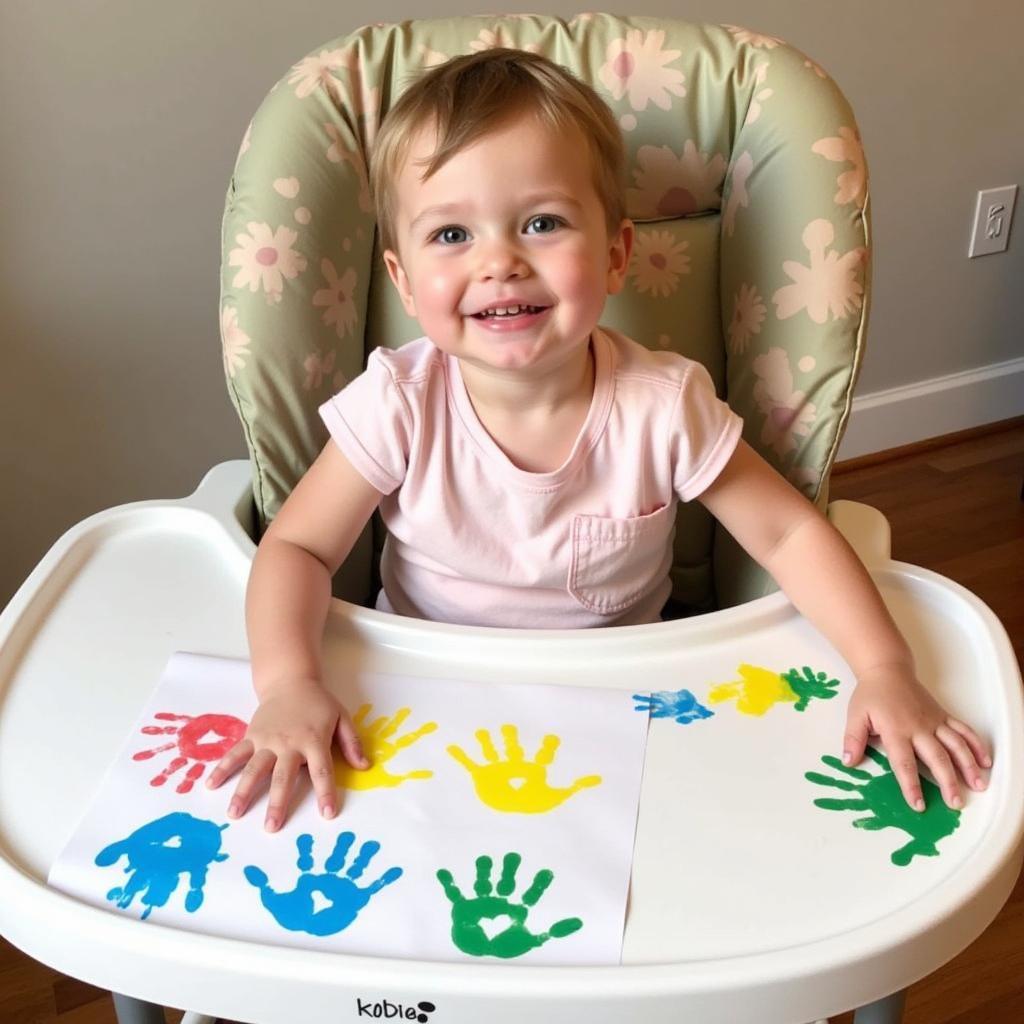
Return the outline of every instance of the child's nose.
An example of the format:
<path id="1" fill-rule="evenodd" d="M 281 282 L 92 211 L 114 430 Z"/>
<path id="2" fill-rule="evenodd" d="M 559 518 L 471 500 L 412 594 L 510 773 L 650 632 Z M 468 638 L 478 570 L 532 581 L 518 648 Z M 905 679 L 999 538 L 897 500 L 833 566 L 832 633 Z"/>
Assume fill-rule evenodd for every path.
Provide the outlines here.
<path id="1" fill-rule="evenodd" d="M 528 265 L 518 247 L 504 240 L 495 239 L 487 243 L 479 252 L 478 276 L 484 280 L 494 279 L 503 280 L 522 277 L 528 273 Z"/>

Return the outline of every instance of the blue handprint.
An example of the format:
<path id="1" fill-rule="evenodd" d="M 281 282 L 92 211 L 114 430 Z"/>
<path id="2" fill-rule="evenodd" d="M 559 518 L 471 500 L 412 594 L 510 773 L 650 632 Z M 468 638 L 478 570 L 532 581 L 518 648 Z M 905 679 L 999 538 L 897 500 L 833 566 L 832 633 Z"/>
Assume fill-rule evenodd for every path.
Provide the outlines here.
<path id="1" fill-rule="evenodd" d="M 295 840 L 298 853 L 297 865 L 301 873 L 293 891 L 276 893 L 268 884 L 267 874 L 257 867 L 248 865 L 244 870 L 245 879 L 260 890 L 262 903 L 283 928 L 319 936 L 333 935 L 347 927 L 375 893 L 399 878 L 403 873 L 400 867 L 391 867 L 377 880 L 365 888 L 359 888 L 355 883 L 381 846 L 375 841 L 365 842 L 343 878 L 339 874 L 355 838 L 353 833 L 346 831 L 338 835 L 333 851 L 324 864 L 326 872 L 313 875 L 312 834 L 302 834 Z M 329 901 L 329 906 L 316 910 L 314 894 Z"/>
<path id="2" fill-rule="evenodd" d="M 650 712 L 651 718 L 674 718 L 677 723 L 685 725 L 697 720 L 713 717 L 714 713 L 699 703 L 691 692 L 685 689 L 677 691 L 660 691 L 649 694 L 634 694 L 633 698 L 638 702 L 633 710 Z"/>
<path id="3" fill-rule="evenodd" d="M 146 919 L 154 907 L 163 907 L 177 887 L 182 874 L 188 874 L 190 887 L 185 897 L 185 909 L 192 914 L 203 902 L 203 888 L 210 863 L 227 860 L 227 854 L 220 853 L 222 832 L 227 826 L 196 818 L 186 812 L 175 812 L 144 825 L 125 838 L 106 847 L 95 857 L 97 866 L 113 865 L 123 856 L 127 857 L 126 873 L 133 872 L 125 884 L 111 889 L 105 896 L 123 910 L 130 907 L 136 895 L 141 894 L 140 902 L 146 907 L 141 919 Z"/>

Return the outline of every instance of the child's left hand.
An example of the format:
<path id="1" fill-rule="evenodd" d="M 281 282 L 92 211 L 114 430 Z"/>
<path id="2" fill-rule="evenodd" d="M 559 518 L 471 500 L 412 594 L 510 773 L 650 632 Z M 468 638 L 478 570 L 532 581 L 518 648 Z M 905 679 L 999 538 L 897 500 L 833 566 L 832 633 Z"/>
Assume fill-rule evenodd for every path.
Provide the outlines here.
<path id="1" fill-rule="evenodd" d="M 992 766 L 991 755 L 985 744 L 969 726 L 950 716 L 917 679 L 911 666 L 897 664 L 877 668 L 860 675 L 848 708 L 843 757 L 844 764 L 856 765 L 863 757 L 869 735 L 879 735 L 906 802 L 918 811 L 925 810 L 915 754 L 930 769 L 948 806 L 955 808 L 963 807 L 957 770 L 972 789 L 983 790 L 987 786 L 979 768 Z"/>

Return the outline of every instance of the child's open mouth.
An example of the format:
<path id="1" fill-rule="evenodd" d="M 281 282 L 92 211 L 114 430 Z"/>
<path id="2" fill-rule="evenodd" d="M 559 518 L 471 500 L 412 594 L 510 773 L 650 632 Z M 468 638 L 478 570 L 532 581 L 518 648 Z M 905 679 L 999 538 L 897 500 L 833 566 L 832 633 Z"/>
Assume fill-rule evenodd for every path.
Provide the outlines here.
<path id="1" fill-rule="evenodd" d="M 483 324 L 488 328 L 493 330 L 516 329 L 531 325 L 539 319 L 551 307 L 521 304 L 504 307 L 495 307 L 472 314 L 472 318 Z"/>

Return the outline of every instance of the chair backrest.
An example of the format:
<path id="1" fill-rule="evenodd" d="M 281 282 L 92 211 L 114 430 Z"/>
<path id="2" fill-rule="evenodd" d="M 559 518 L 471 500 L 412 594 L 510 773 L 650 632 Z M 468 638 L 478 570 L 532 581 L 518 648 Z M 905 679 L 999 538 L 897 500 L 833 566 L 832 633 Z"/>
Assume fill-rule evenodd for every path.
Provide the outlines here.
<path id="1" fill-rule="evenodd" d="M 364 368 L 367 355 L 377 345 L 396 347 L 423 333 L 401 308 L 379 256 L 366 161 L 380 118 L 421 71 L 460 53 L 500 45 L 537 51 L 563 65 L 596 88 L 616 114 L 626 142 L 629 170 L 628 213 L 638 224 L 628 286 L 609 301 L 602 320 L 651 348 L 670 348 L 705 363 L 726 401 L 745 418 L 744 438 L 821 508 L 826 504 L 828 477 L 850 409 L 867 323 L 869 284 L 869 221 L 866 165 L 853 113 L 837 86 L 817 64 L 780 40 L 736 27 L 584 13 L 568 21 L 538 14 L 438 19 L 369 26 L 329 43 L 300 61 L 271 90 L 246 131 L 228 191 L 222 234 L 221 328 L 227 381 L 251 454 L 257 520 L 262 531 L 327 439 L 316 407 Z M 730 605 L 767 593 L 773 584 L 696 502 L 679 506 L 672 596 L 686 612 Z M 340 576 L 336 593 L 359 602 L 370 597 L 372 547 L 366 534 Z"/>

